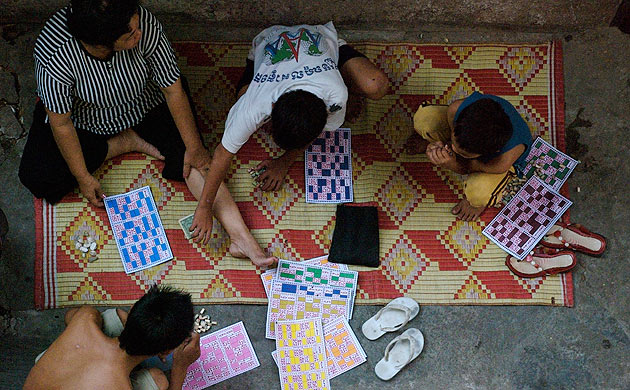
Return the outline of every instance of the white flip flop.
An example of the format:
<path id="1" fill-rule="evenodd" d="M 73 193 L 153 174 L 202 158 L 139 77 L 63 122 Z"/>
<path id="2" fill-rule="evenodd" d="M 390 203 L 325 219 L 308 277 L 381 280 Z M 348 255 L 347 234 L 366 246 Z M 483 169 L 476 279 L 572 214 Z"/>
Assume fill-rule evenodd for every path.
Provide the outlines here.
<path id="1" fill-rule="evenodd" d="M 375 366 L 375 373 L 381 379 L 386 381 L 392 378 L 404 367 L 422 353 L 424 345 L 424 337 L 420 330 L 414 328 L 410 328 L 392 340 L 386 348 L 384 356 Z"/>
<path id="2" fill-rule="evenodd" d="M 370 340 L 376 340 L 387 332 L 393 332 L 399 330 L 418 314 L 420 310 L 418 303 L 413 299 L 406 297 L 399 297 L 390 302 L 372 317 L 367 320 L 362 326 L 362 331 L 366 338 Z"/>

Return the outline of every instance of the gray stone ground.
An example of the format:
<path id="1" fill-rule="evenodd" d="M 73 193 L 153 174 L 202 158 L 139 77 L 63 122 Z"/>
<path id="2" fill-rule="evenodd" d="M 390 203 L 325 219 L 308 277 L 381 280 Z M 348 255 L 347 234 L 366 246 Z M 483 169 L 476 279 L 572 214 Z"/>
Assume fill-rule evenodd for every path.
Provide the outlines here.
<path id="1" fill-rule="evenodd" d="M 426 27 L 423 31 L 342 31 L 349 40 L 436 42 L 538 42 L 553 38 L 564 39 L 566 116 L 569 152 L 583 162 L 570 180 L 571 197 L 575 203 L 571 210 L 572 220 L 581 222 L 608 237 L 608 251 L 601 259 L 578 255 L 579 263 L 574 271 L 575 308 L 528 307 L 426 306 L 410 325 L 423 331 L 427 343 L 423 354 L 390 382 L 381 382 L 372 372 L 393 334 L 389 334 L 374 342 L 368 342 L 360 332 L 360 325 L 379 308 L 374 306 L 358 306 L 351 323 L 368 355 L 367 363 L 331 381 L 335 389 L 630 389 L 630 323 L 628 274 L 630 249 L 626 231 L 630 214 L 630 197 L 626 196 L 630 174 L 627 146 L 630 133 L 630 37 L 610 28 L 567 32 L 550 35 L 509 31 L 447 29 Z M 31 195 L 19 183 L 16 173 L 31 118 L 35 86 L 32 67 L 32 49 L 39 25 L 2 26 L 0 49 L 0 205 L 10 219 L 10 231 L 0 264 L 0 380 L 0 389 L 20 388 L 37 354 L 51 343 L 63 329 L 63 310 L 33 311 L 33 283 L 34 227 Z M 270 354 L 275 345 L 264 337 L 265 306 L 215 305 L 207 309 L 224 326 L 243 319 L 261 362 L 261 368 L 215 386 L 216 389 L 277 389 L 279 382 Z M 166 28 L 172 39 L 249 39 L 256 30 L 207 31 L 200 27 L 172 24 Z"/>

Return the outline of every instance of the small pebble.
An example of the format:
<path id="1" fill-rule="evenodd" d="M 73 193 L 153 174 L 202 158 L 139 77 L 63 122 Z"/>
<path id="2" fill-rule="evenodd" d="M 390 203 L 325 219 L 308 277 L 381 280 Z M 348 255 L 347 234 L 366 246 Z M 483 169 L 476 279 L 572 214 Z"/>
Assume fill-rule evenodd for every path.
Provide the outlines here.
<path id="1" fill-rule="evenodd" d="M 90 250 L 86 247 L 82 247 L 84 246 L 80 247 L 80 251 L 84 253 L 86 253 Z"/>
<path id="2" fill-rule="evenodd" d="M 200 314 L 204 314 L 205 310 L 205 308 L 202 308 L 199 313 Z"/>
<path id="3" fill-rule="evenodd" d="M 75 247 L 77 250 L 81 248 L 81 244 L 79 242 L 75 242 Z"/>
<path id="4" fill-rule="evenodd" d="M 92 242 L 89 247 L 90 249 L 90 250 L 94 251 L 96 248 L 97 244 L 94 242 Z"/>
<path id="5" fill-rule="evenodd" d="M 579 186 L 576 188 L 576 190 L 579 194 L 581 190 Z"/>

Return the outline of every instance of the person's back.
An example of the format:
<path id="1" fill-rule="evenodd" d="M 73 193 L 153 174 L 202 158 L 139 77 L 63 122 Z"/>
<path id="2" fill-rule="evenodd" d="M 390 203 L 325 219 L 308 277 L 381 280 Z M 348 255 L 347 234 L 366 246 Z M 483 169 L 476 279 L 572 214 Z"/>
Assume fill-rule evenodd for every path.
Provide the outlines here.
<path id="1" fill-rule="evenodd" d="M 24 390 L 51 390 L 62 389 L 66 390 L 81 389 L 132 389 L 129 377 L 132 367 L 127 368 L 124 350 L 120 349 L 117 339 L 107 337 L 102 331 L 96 317 L 101 315 L 95 310 L 84 306 L 76 312 L 59 338 L 53 343 L 31 371 L 24 386 Z"/>
<path id="2" fill-rule="evenodd" d="M 65 317 L 67 328 L 47 350 L 39 356 L 24 385 L 24 390 L 66 390 L 83 389 L 98 390 L 103 389 L 152 390 L 181 389 L 189 365 L 199 357 L 199 335 L 193 332 L 194 312 L 190 294 L 164 286 L 153 286 L 132 308 L 128 315 L 124 310 L 114 309 L 108 310 L 103 313 L 89 306 L 69 310 Z M 164 358 L 173 352 L 173 363 L 169 381 L 159 368 L 138 368 L 139 364 L 153 356 Z"/>

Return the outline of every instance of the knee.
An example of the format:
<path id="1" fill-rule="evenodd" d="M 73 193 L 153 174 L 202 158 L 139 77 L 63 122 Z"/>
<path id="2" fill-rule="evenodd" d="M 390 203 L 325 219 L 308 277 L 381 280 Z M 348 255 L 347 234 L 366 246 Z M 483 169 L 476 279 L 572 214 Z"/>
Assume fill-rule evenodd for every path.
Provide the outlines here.
<path id="1" fill-rule="evenodd" d="M 160 369 L 156 368 L 150 368 L 149 371 L 150 374 L 153 379 L 159 390 L 168 390 L 169 384 L 168 380 L 165 374 Z"/>
<path id="2" fill-rule="evenodd" d="M 465 189 L 464 193 L 469 203 L 474 207 L 485 207 L 488 203 L 492 195 L 492 189 L 485 185 L 484 180 L 477 175 L 471 174 L 467 180 L 465 185 Z"/>
<path id="3" fill-rule="evenodd" d="M 372 74 L 365 81 L 363 88 L 365 94 L 369 99 L 376 100 L 383 98 L 387 94 L 389 90 L 389 80 L 386 74 L 383 71 L 379 70 Z"/>

